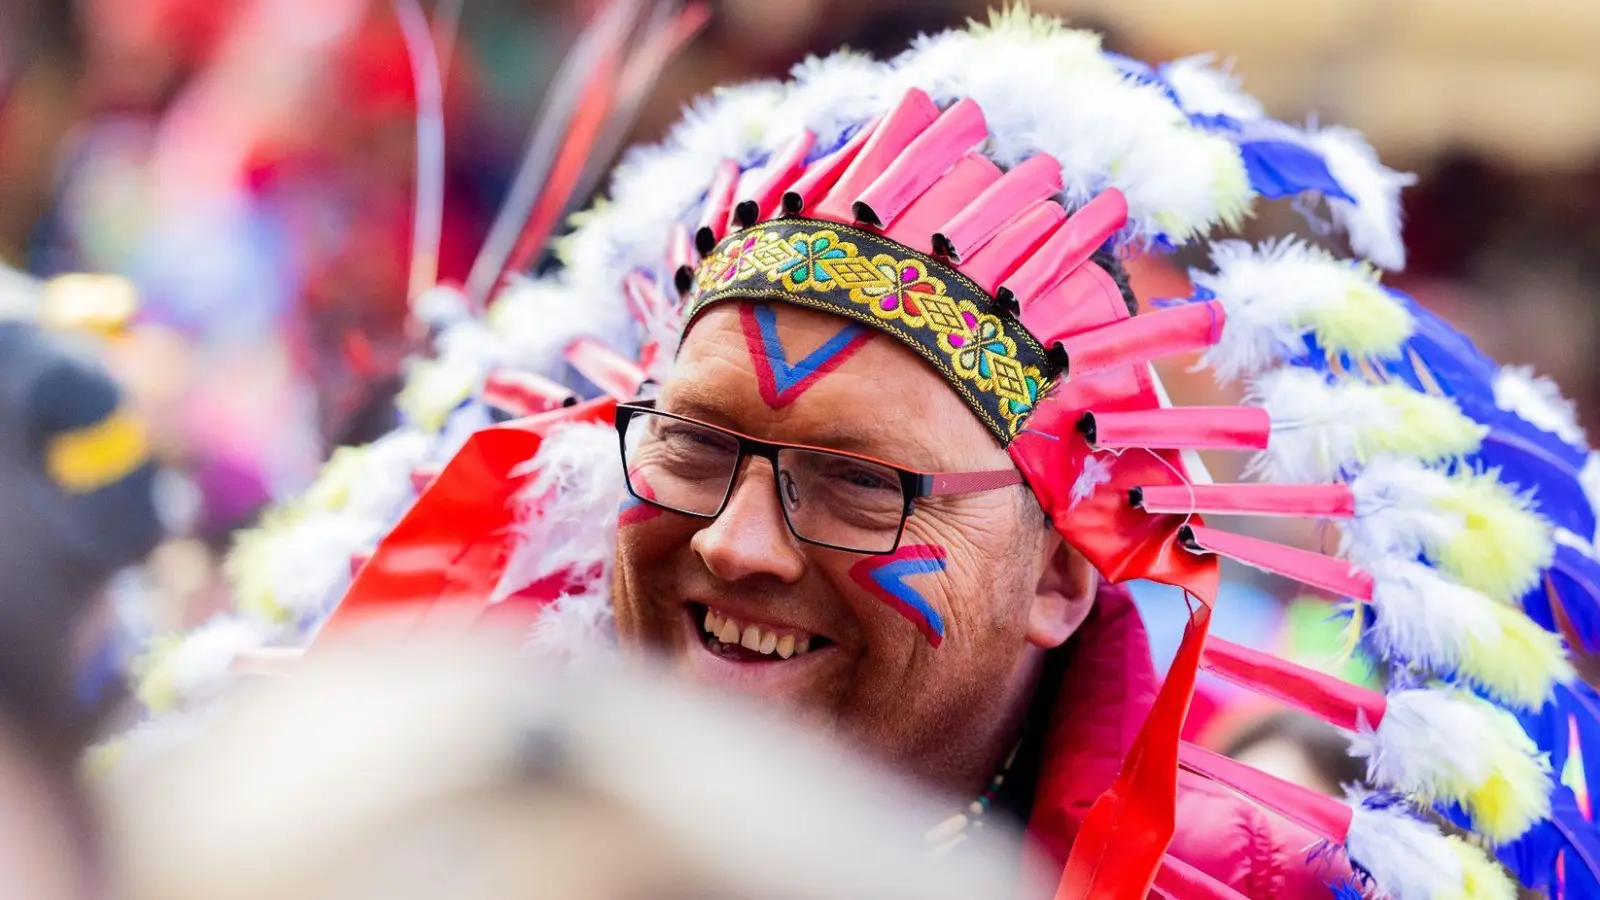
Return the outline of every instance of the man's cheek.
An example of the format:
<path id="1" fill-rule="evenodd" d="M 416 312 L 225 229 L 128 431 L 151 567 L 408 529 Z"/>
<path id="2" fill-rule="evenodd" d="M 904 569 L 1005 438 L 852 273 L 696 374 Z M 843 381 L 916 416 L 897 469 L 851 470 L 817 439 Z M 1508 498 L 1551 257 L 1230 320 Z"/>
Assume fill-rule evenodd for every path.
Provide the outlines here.
<path id="1" fill-rule="evenodd" d="M 935 649 L 943 642 L 946 630 L 945 616 L 932 598 L 943 592 L 930 590 L 947 567 L 945 547 L 938 543 L 903 543 L 891 554 L 865 557 L 851 567 L 849 574 L 852 580 L 870 595 L 911 622 Z"/>

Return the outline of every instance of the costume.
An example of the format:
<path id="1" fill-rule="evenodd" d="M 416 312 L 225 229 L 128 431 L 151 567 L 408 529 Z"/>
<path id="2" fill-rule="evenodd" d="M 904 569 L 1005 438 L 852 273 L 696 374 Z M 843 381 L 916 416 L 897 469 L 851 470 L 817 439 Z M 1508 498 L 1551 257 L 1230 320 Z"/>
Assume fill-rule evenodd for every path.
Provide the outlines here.
<path id="1" fill-rule="evenodd" d="M 1095 37 L 1016 11 L 969 29 L 926 38 L 888 64 L 845 53 L 800 65 L 792 82 L 728 88 L 696 106 L 662 146 L 633 150 L 616 172 L 608 194 L 558 246 L 560 273 L 507 287 L 481 322 L 437 292 L 418 309 L 440 328 L 437 358 L 420 364 L 403 401 L 413 427 L 339 459 L 290 526 L 241 545 L 244 616 L 212 624 L 166 662 L 166 693 L 185 680 L 197 691 L 238 648 L 401 614 L 444 628 L 483 616 L 527 618 L 534 649 L 562 655 L 604 638 L 614 531 L 649 498 L 627 496 L 616 460 L 615 406 L 669 380 L 677 339 L 706 308 L 740 297 L 823 310 L 888 335 L 926 360 L 1006 450 L 1061 535 L 1112 584 L 1142 578 L 1180 586 L 1191 596 L 1185 640 L 1158 691 L 1136 612 L 1110 587 L 1076 648 L 1041 764 L 1030 827 L 1063 861 L 1061 897 L 1252 897 L 1354 894 L 1340 863 L 1396 898 L 1513 897 L 1496 856 L 1526 884 L 1562 896 L 1591 896 L 1600 883 L 1595 827 L 1559 775 L 1600 740 L 1595 692 L 1575 680 L 1561 636 L 1596 643 L 1595 464 L 1567 406 L 1548 383 L 1489 362 L 1444 323 L 1381 283 L 1379 269 L 1402 265 L 1396 195 L 1408 179 L 1383 167 L 1355 133 L 1278 124 L 1206 59 L 1152 68 L 1102 52 Z M 1178 740 L 1195 675 L 1201 667 L 1347 729 L 1373 788 L 1334 801 Z M 1223 555 L 1347 598 L 1351 641 L 1385 670 L 1388 694 L 1363 689 L 1205 635 Z M 1214 243 L 1193 295 L 1132 312 L 1097 253 L 1161 252 L 1238 224 L 1258 197 L 1317 200 L 1365 263 L 1294 241 Z M 1280 546 L 1205 525 L 1204 514 L 1302 517 L 1336 522 L 1342 537 L 1335 556 Z M 1149 362 L 1195 351 L 1216 377 L 1247 387 L 1239 407 L 1174 408 Z M 1211 484 L 1196 450 L 1253 452 L 1257 483 Z M 360 557 L 348 592 L 333 546 Z M 1433 810 L 1476 837 L 1448 836 L 1421 812 Z M 1089 742 L 1072 732 L 1096 717 L 1115 724 Z M 521 416 L 474 433 L 497 409 Z M 917 623 L 932 640 L 942 632 L 925 611 Z M 1091 687 L 1127 688 L 1116 704 Z"/>

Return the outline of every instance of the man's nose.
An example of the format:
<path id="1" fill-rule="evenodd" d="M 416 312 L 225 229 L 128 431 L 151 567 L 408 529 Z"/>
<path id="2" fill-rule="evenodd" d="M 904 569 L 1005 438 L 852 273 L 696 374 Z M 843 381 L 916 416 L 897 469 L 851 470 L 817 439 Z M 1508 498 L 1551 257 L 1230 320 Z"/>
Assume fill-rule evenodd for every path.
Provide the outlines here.
<path id="1" fill-rule="evenodd" d="M 726 581 L 736 581 L 747 577 L 765 575 L 786 583 L 795 583 L 804 574 L 805 560 L 801 547 L 785 522 L 772 481 L 774 474 L 769 463 L 753 458 L 746 460 L 734 483 L 731 495 L 722 514 L 694 535 L 690 545 L 715 576 Z"/>

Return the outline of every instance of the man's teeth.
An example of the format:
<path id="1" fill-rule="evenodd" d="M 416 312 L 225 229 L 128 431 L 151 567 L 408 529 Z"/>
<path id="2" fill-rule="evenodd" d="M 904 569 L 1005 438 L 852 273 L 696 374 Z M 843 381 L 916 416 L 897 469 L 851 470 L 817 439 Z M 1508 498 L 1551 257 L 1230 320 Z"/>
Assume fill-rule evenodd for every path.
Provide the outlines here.
<path id="1" fill-rule="evenodd" d="M 764 655 L 775 655 L 786 659 L 809 652 L 812 638 L 764 628 L 755 624 L 742 624 L 731 617 L 722 615 L 708 608 L 703 627 L 705 632 L 725 644 L 735 644 Z"/>

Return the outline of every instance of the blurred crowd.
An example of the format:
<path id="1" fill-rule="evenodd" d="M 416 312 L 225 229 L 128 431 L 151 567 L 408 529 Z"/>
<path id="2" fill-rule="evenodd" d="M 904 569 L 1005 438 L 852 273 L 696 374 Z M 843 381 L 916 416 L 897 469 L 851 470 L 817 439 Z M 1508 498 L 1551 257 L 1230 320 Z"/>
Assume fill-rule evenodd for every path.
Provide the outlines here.
<path id="1" fill-rule="evenodd" d="M 273 502 L 304 488 L 333 447 L 370 441 L 392 428 L 401 364 L 420 339 L 405 322 L 416 104 L 403 36 L 389 4 L 357 0 L 12 0 L 0 6 L 0 262 L 40 279 L 88 271 L 123 279 L 92 294 L 127 290 L 137 301 L 94 341 L 95 352 L 151 427 L 156 455 L 188 480 L 195 506 L 180 535 L 158 546 L 139 577 L 158 605 L 135 613 L 115 606 L 116 573 L 100 570 L 59 590 L 112 598 L 110 615 L 154 615 L 146 631 L 193 626 L 227 601 L 221 562 L 233 535 Z M 480 869 L 545 891 L 504 896 L 599 897 L 746 896 L 752 872 L 794 871 L 792 884 L 760 884 L 764 896 L 867 896 L 972 896 L 990 868 L 920 879 L 909 849 L 893 847 L 861 785 L 910 803 L 874 775 L 839 784 L 821 752 L 752 730 L 749 771 L 694 771 L 695 743 L 746 742 L 744 731 L 715 703 L 665 694 L 627 674 L 572 685 L 565 696 L 495 667 L 514 665 L 490 652 L 471 660 L 431 650 L 332 661 L 311 685 L 271 683 L 188 761 L 169 761 L 112 791 L 104 835 L 89 827 L 72 780 L 77 738 L 39 748 L 0 736 L 0 897 L 79 897 L 83 879 L 124 878 L 134 898 L 211 898 L 229 880 L 235 897 L 492 896 L 449 883 L 412 850 L 441 842 L 473 847 Z M 1490 354 L 1554 377 L 1591 427 L 1600 425 L 1600 378 L 1591 353 L 1600 325 L 1600 141 L 1592 166 L 1538 172 L 1463 146 L 1430 147 L 1405 205 L 1410 266 L 1392 281 L 1460 326 Z M 441 280 L 463 282 L 509 182 L 544 86 L 593 0 L 470 0 L 461 7 L 444 80 L 447 156 Z M 721 0 L 710 25 L 666 71 L 633 127 L 635 140 L 658 136 L 692 97 L 716 83 L 781 74 L 805 55 L 844 45 L 881 55 L 900 49 L 915 33 L 958 24 L 988 5 L 977 0 Z M 1269 715 L 1213 683 L 1197 697 L 1191 737 L 1330 794 L 1353 775 L 1332 731 L 1295 716 Z M 1213 632 L 1363 680 L 1371 675 L 1344 658 L 1327 603 L 1268 576 L 1230 570 Z M 645 759 L 606 716 L 670 716 L 652 760 L 672 776 L 644 785 L 623 775 Z M 332 771 L 404 745 L 415 754 L 362 774 L 362 790 L 322 810 L 308 804 Z M 1186 256 L 1129 262 L 1141 298 L 1187 295 Z M 1158 658 L 1172 654 L 1181 628 L 1177 595 L 1140 587 Z M 1112 18 L 1076 22 L 1101 28 L 1111 48 L 1141 58 L 1166 59 L 1169 48 L 1137 44 Z M 790 824 L 726 850 L 730 822 L 753 822 L 782 807 Z M 1217 389 L 1178 363 L 1163 371 L 1176 399 L 1197 402 Z M 271 729 L 297 734 L 294 751 L 262 757 L 244 737 Z M 375 685 L 399 680 L 417 706 L 393 709 Z M 628 867 L 595 847 L 637 833 Z M 1263 215 L 1261 233 L 1286 232 L 1287 205 Z M 239 828 L 201 834 L 222 808 Z M 580 818 L 588 831 L 566 829 L 558 844 L 551 821 Z M 119 851 L 89 866 L 102 837 Z M 242 784 L 218 760 L 253 773 Z M 848 821 L 839 831 L 798 825 Z"/>

